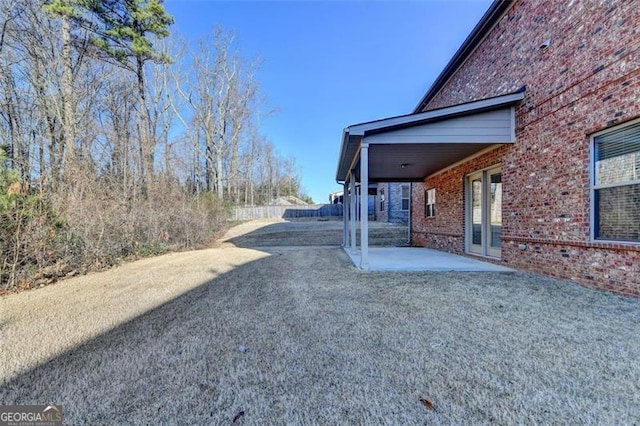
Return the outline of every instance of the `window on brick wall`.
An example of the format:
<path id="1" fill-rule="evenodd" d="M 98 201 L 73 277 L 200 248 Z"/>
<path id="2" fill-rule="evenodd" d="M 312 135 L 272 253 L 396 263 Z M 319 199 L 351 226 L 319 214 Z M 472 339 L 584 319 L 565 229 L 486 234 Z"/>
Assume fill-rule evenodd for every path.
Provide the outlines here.
<path id="1" fill-rule="evenodd" d="M 385 195 L 384 189 L 381 189 L 380 191 L 379 204 L 379 211 L 384 211 L 384 207 Z"/>
<path id="2" fill-rule="evenodd" d="M 410 194 L 410 190 L 409 186 L 402 186 L 402 194 L 401 209 L 405 211 L 409 210 Z"/>
<path id="3" fill-rule="evenodd" d="M 436 190 L 434 189 L 429 189 L 425 191 L 425 216 L 428 217 L 434 217 L 435 215 L 436 192 Z"/>
<path id="4" fill-rule="evenodd" d="M 594 151 L 592 191 L 593 215 L 593 237 L 597 240 L 605 240 L 635 242 L 640 242 L 640 121 L 630 125 L 621 126 L 599 134 L 593 137 L 593 147 Z"/>

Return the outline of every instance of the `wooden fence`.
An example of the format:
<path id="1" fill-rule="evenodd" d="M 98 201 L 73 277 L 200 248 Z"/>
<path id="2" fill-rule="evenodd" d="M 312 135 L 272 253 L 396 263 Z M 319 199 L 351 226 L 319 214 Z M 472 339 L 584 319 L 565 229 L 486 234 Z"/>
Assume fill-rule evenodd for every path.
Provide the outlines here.
<path id="1" fill-rule="evenodd" d="M 268 218 L 317 218 L 342 217 L 343 211 L 343 204 L 318 204 L 316 205 L 284 206 L 266 206 L 244 207 L 237 207 L 233 209 L 231 220 L 239 221 Z"/>

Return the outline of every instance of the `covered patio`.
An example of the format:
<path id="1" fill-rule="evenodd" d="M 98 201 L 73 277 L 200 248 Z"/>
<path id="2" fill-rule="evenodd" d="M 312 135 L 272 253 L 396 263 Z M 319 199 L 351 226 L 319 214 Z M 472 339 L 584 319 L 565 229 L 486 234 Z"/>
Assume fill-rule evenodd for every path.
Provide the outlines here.
<path id="1" fill-rule="evenodd" d="M 462 272 L 513 272 L 514 270 L 503 266 L 441 251 L 420 247 L 370 247 L 368 255 L 369 266 L 368 270 L 386 272 L 392 271 L 399 272 L 421 272 L 426 271 L 449 272 L 453 271 Z M 354 251 L 346 249 L 347 253 L 357 267 L 361 259 L 361 250 L 357 249 Z"/>
<path id="2" fill-rule="evenodd" d="M 463 160 L 493 148 L 500 144 L 511 144 L 515 142 L 515 104 L 524 99 L 524 88 L 517 92 L 425 112 L 395 117 L 350 126 L 344 129 L 336 177 L 337 182 L 344 185 L 343 246 L 359 268 L 363 270 L 377 269 L 372 267 L 372 260 L 376 260 L 377 266 L 383 252 L 369 248 L 368 196 L 358 196 L 359 188 L 368 188 L 370 183 L 383 182 L 423 182 L 426 177 L 459 163 Z M 359 222 L 361 236 L 359 247 L 356 240 L 357 218 L 363 218 Z M 423 250 L 419 256 L 434 257 L 440 252 Z M 411 218 L 408 224 L 411 230 Z M 412 267 L 407 263 L 406 268 Z"/>

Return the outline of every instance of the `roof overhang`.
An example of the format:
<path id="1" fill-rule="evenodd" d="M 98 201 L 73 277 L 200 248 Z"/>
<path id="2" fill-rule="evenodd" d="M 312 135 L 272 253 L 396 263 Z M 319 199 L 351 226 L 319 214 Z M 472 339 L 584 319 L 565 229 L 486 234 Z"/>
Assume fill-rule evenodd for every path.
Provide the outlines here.
<path id="1" fill-rule="evenodd" d="M 524 89 L 517 92 L 425 112 L 389 118 L 350 126 L 344 130 L 336 177 L 337 182 L 345 182 L 350 173 L 359 181 L 360 148 L 366 143 L 369 148 L 369 182 L 420 181 L 427 176 L 493 145 L 515 142 L 515 104 L 524 99 Z"/>

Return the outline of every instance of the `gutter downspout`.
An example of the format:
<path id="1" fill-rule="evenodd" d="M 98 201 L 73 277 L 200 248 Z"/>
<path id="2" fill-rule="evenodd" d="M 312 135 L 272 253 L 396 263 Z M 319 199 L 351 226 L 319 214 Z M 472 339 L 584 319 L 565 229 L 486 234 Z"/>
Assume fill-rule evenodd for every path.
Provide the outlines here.
<path id="1" fill-rule="evenodd" d="M 390 187 L 391 183 L 387 183 L 386 198 L 387 198 L 386 202 L 387 216 L 387 223 L 391 223 L 391 189 Z"/>
<path id="2" fill-rule="evenodd" d="M 348 207 L 347 203 L 348 197 L 348 185 L 346 181 L 343 184 L 343 197 L 342 201 L 343 219 L 343 248 L 346 250 L 349 244 L 348 238 L 349 240 L 348 219 Z"/>

